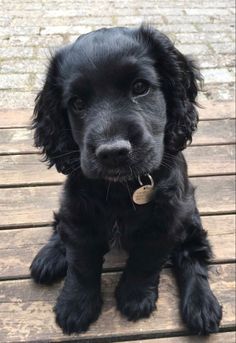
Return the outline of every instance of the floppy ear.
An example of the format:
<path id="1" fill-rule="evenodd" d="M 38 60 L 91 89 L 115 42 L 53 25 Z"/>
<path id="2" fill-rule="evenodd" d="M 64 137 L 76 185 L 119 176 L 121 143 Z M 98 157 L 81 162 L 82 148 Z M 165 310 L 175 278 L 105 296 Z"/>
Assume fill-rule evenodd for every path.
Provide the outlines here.
<path id="1" fill-rule="evenodd" d="M 198 113 L 196 109 L 196 98 L 202 82 L 202 78 L 199 70 L 193 61 L 179 52 L 174 46 L 167 36 L 156 30 L 146 26 L 142 26 L 140 29 L 142 35 L 150 51 L 156 62 L 156 67 L 161 79 L 160 80 L 162 89 L 165 97 L 167 108 L 167 122 L 165 132 L 165 140 L 166 150 L 175 153 L 185 148 L 187 144 L 192 142 L 192 133 L 196 130 L 198 121 Z"/>
<path id="2" fill-rule="evenodd" d="M 32 128 L 35 129 L 34 138 L 35 146 L 42 148 L 41 150 L 44 155 L 44 161 L 47 161 L 49 168 L 55 165 L 58 171 L 64 174 L 68 174 L 71 169 L 72 157 L 76 157 L 78 153 L 78 147 L 73 140 L 66 110 L 63 106 L 62 99 L 63 94 L 60 76 L 60 68 L 62 61 L 64 52 L 59 52 L 53 57 L 49 66 L 45 83 L 42 90 L 39 93 L 36 98 L 33 121 L 32 122 Z"/>

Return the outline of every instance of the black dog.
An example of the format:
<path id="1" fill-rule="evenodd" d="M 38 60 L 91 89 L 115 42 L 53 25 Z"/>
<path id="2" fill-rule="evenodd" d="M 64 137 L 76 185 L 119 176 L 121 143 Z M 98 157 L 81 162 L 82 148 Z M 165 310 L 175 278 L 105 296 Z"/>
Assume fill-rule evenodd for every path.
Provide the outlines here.
<path id="1" fill-rule="evenodd" d="M 55 165 L 58 171 L 68 175 L 65 185 L 59 212 L 55 215 L 54 232 L 49 242 L 36 256 L 31 266 L 32 277 L 39 283 L 51 283 L 66 275 L 65 283 L 55 308 L 57 322 L 65 333 L 86 331 L 90 324 L 98 318 L 102 307 L 101 288 L 101 274 L 104 254 L 109 250 L 109 244 L 118 236 L 122 245 L 129 253 L 127 264 L 115 292 L 118 310 L 130 320 L 148 317 L 155 308 L 158 295 L 158 285 L 161 268 L 169 257 L 172 261 L 180 290 L 182 318 L 193 333 L 208 334 L 217 331 L 222 315 L 221 307 L 210 289 L 207 274 L 207 265 L 211 256 L 211 250 L 196 207 L 193 188 L 188 179 L 186 163 L 181 151 L 191 139 L 198 122 L 195 99 L 198 91 L 199 72 L 194 63 L 179 52 L 165 35 L 147 26 L 137 29 L 117 28 L 103 29 L 81 36 L 75 43 L 61 49 L 52 59 L 43 89 L 37 97 L 33 124 L 36 146 L 41 147 L 49 166 Z"/>

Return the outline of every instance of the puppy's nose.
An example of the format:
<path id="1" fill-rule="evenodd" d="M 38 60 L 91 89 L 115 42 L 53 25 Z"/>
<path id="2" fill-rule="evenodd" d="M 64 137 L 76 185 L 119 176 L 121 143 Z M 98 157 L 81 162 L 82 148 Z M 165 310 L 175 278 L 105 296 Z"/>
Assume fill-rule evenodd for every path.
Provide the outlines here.
<path id="1" fill-rule="evenodd" d="M 99 146 L 96 150 L 95 154 L 102 164 L 105 164 L 109 166 L 114 166 L 126 161 L 131 151 L 131 145 L 129 141 L 125 140 L 116 140 L 116 141 L 105 143 Z"/>

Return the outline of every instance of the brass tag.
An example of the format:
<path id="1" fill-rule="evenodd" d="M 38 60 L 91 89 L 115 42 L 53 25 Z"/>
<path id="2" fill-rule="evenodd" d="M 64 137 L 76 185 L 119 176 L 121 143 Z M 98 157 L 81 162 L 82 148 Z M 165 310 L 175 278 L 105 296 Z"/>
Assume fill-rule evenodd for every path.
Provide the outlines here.
<path id="1" fill-rule="evenodd" d="M 143 183 L 141 181 L 140 176 L 138 179 L 139 182 L 142 187 L 138 188 L 133 194 L 133 200 L 135 204 L 141 205 L 146 204 L 150 202 L 152 198 L 154 190 L 154 182 L 151 176 L 152 175 L 147 175 L 151 182 L 151 184 L 149 185 L 143 185 Z"/>
<path id="2" fill-rule="evenodd" d="M 153 190 L 154 190 L 152 185 L 146 185 L 137 189 L 133 194 L 133 200 L 135 204 L 141 205 L 149 203 L 151 199 L 153 194 Z"/>

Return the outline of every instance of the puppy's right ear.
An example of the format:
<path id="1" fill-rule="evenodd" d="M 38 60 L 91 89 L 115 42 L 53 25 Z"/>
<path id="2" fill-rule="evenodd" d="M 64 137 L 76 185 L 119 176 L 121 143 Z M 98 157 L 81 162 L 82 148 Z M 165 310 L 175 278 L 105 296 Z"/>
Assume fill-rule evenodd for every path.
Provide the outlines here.
<path id="1" fill-rule="evenodd" d="M 34 114 L 32 124 L 32 128 L 35 129 L 34 138 L 35 147 L 40 147 L 43 155 L 44 153 L 44 159 L 47 163 L 49 168 L 55 165 L 58 171 L 64 174 L 68 174 L 71 169 L 72 157 L 75 157 L 78 153 L 78 147 L 74 141 L 72 136 L 66 109 L 63 105 L 63 84 L 60 75 L 60 70 L 65 52 L 66 51 L 60 50 L 52 59 L 49 66 L 45 83 L 42 89 L 37 96 L 35 102 Z M 76 149 L 77 153 L 73 153 Z"/>

